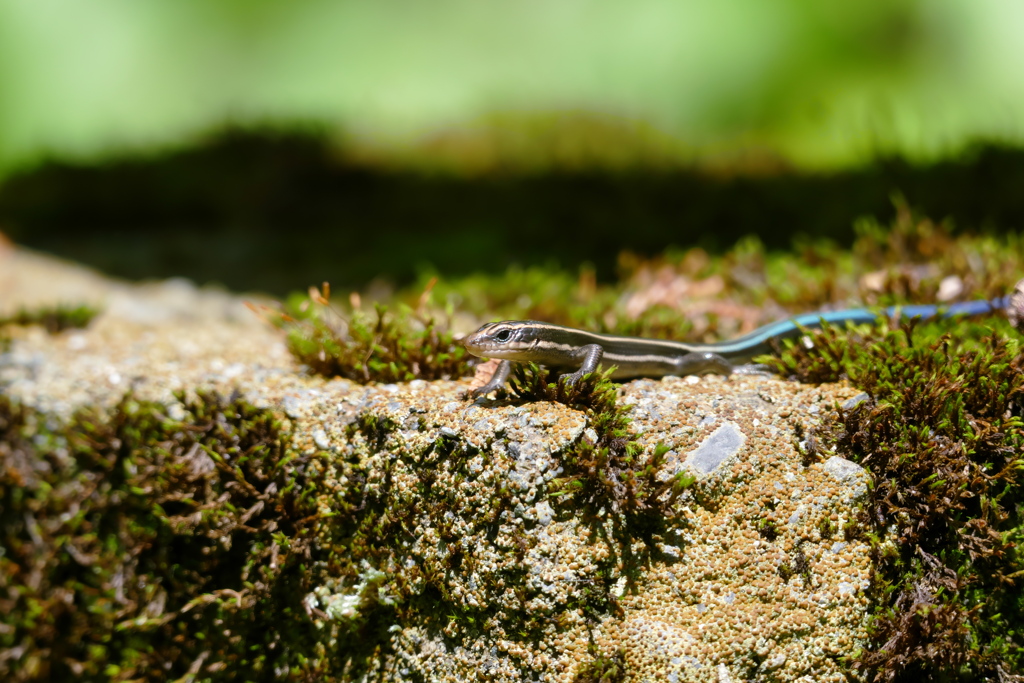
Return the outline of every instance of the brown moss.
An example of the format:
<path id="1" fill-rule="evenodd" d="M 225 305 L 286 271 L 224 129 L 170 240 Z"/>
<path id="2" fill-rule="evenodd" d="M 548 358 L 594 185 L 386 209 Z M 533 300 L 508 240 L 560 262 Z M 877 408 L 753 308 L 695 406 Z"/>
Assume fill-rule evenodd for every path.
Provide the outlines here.
<path id="1" fill-rule="evenodd" d="M 171 420 L 159 405 L 125 398 L 108 417 L 82 412 L 68 425 L 47 432 L 39 423 L 39 417 L 0 396 L 0 610 L 5 628 L 0 632 L 0 673 L 9 681 L 162 679 L 219 670 L 222 681 L 265 677 L 295 654 L 284 641 L 310 628 L 279 596 L 302 579 L 297 569 L 306 550 L 300 521 L 309 515 L 297 493 L 302 478 L 283 466 L 286 456 L 277 421 L 268 413 L 208 394 L 186 403 L 186 419 Z"/>
<path id="2" fill-rule="evenodd" d="M 597 655 L 589 662 L 579 667 L 572 683 L 622 683 L 628 679 L 624 652 L 620 650 L 610 655 Z"/>
<path id="3" fill-rule="evenodd" d="M 837 406 L 838 421 L 817 434 L 824 446 L 866 466 L 875 478 L 868 503 L 847 536 L 861 534 L 874 541 L 877 567 L 874 583 L 873 645 L 860 656 L 857 665 L 870 671 L 874 680 L 975 680 L 1021 674 L 1024 666 L 1024 603 L 1019 583 L 1024 575 L 1024 559 L 1017 545 L 1024 536 L 1024 425 L 1024 357 L 1016 340 L 966 324 L 957 325 L 957 335 L 940 335 L 909 322 L 896 329 L 876 328 L 868 341 L 830 327 L 814 337 L 814 346 L 791 346 L 779 359 L 769 360 L 778 370 L 812 381 L 845 377 L 871 397 L 850 407 Z"/>

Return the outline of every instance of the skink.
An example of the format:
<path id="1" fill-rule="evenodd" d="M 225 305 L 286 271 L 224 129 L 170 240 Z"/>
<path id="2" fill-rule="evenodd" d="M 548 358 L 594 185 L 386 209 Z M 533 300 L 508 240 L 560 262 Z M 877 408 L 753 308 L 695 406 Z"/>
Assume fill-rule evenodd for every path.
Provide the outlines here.
<path id="1" fill-rule="evenodd" d="M 753 358 L 771 351 L 771 341 L 799 337 L 802 329 L 820 328 L 822 321 L 832 324 L 872 323 L 882 318 L 927 318 L 980 315 L 1007 308 L 1010 296 L 996 299 L 957 303 L 944 306 L 922 305 L 898 306 L 875 311 L 863 309 L 810 313 L 769 324 L 736 339 L 710 344 L 696 344 L 601 334 L 530 320 L 487 323 L 464 339 L 465 348 L 475 356 L 502 360 L 487 384 L 472 391 L 470 396 L 479 397 L 503 387 L 509 376 L 514 362 L 532 362 L 555 368 L 577 368 L 569 376 L 570 384 L 602 367 L 616 366 L 611 379 L 713 373 L 726 374 L 751 366 L 741 366 Z"/>

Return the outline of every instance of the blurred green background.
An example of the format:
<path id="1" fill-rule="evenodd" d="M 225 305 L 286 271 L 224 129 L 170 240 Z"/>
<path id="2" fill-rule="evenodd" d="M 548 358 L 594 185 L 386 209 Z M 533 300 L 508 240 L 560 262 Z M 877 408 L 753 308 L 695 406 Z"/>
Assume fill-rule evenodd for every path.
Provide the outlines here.
<path id="1" fill-rule="evenodd" d="M 600 277 L 610 277 L 621 249 L 655 253 L 669 245 L 721 247 L 749 233 L 780 249 L 796 235 L 848 240 L 856 216 L 891 213 L 890 194 L 903 191 L 912 205 L 970 228 L 1018 230 L 1022 219 L 1024 80 L 1024 5 L 1006 0 L 896 0 L 850 3 L 800 1 L 564 0 L 305 1 L 216 0 L 2 0 L 0 18 L 0 229 L 19 241 L 135 278 L 175 275 L 280 293 L 324 279 L 359 286 L 379 274 L 400 283 L 432 269 L 453 273 L 503 269 L 511 263 L 594 264 Z"/>

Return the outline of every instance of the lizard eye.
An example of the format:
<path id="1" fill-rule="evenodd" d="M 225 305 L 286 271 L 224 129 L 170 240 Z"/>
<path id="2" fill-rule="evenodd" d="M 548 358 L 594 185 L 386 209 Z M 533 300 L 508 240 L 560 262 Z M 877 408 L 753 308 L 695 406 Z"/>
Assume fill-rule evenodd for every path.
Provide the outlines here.
<path id="1" fill-rule="evenodd" d="M 506 342 L 510 339 L 512 332 L 511 330 L 506 328 L 507 329 L 503 329 L 495 335 L 495 339 L 500 342 Z"/>

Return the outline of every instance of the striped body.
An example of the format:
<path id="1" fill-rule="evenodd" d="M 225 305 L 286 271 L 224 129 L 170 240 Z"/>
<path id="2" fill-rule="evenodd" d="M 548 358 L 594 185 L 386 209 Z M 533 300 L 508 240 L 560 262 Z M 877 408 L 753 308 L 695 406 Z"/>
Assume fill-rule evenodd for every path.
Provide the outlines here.
<path id="1" fill-rule="evenodd" d="M 520 362 L 533 362 L 555 368 L 579 368 L 584 360 L 585 348 L 595 344 L 603 349 L 601 367 L 617 366 L 612 378 L 617 379 L 646 376 L 656 377 L 671 374 L 688 374 L 678 372 L 678 359 L 704 350 L 715 352 L 715 345 L 687 344 L 678 342 L 601 334 L 535 321 L 507 321 L 485 325 L 464 341 L 468 350 L 477 356 Z M 510 325 L 516 326 L 514 337 L 506 342 L 488 341 Z"/>
<path id="2" fill-rule="evenodd" d="M 771 340 L 799 337 L 801 328 L 818 328 L 823 321 L 831 324 L 872 323 L 882 318 L 927 318 L 985 314 L 1005 308 L 1008 302 L 1008 296 L 994 300 L 959 303 L 941 307 L 926 305 L 893 307 L 877 312 L 866 309 L 856 309 L 806 314 L 769 324 L 736 339 L 708 344 L 695 344 L 600 334 L 536 321 L 506 321 L 486 324 L 463 340 L 467 350 L 474 355 L 505 361 L 489 385 L 476 391 L 477 395 L 496 389 L 495 381 L 502 383 L 508 375 L 510 362 L 533 362 L 556 368 L 577 368 L 574 379 L 602 367 L 616 366 L 613 379 L 711 373 L 728 374 L 736 364 L 743 364 L 757 356 L 771 351 Z"/>

